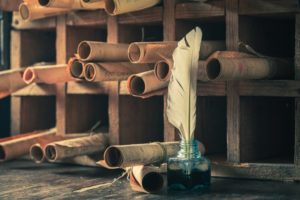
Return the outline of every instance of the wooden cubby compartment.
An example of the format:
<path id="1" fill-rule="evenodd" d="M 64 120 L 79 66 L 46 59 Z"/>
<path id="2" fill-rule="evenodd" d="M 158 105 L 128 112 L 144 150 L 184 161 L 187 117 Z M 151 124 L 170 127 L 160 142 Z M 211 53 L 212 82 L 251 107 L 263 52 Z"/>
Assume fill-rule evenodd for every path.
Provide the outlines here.
<path id="1" fill-rule="evenodd" d="M 290 97 L 281 97 L 278 93 L 277 97 L 263 96 L 258 97 L 242 96 L 240 99 L 240 148 L 240 162 L 263 163 L 294 163 L 295 129 L 295 113 L 294 98 Z M 239 40 L 244 43 L 249 45 L 258 52 L 269 57 L 288 58 L 292 61 L 295 54 L 295 17 L 290 15 L 285 15 L 280 17 L 276 16 L 246 16 L 241 15 L 239 19 Z M 289 80 L 294 80 L 294 75 L 286 79 Z M 289 67 L 293 68 L 293 64 Z"/>
<path id="2" fill-rule="evenodd" d="M 56 110 L 55 105 L 55 98 L 54 91 L 46 85 L 34 86 L 29 86 L 14 94 L 11 99 L 11 117 L 11 133 L 16 134 L 55 127 L 56 122 L 55 117 Z M 33 65 L 40 62 L 55 63 L 56 54 L 55 47 L 55 39 L 56 37 L 55 30 L 51 29 L 44 29 L 42 30 L 12 30 L 11 34 L 11 64 L 12 68 L 25 67 Z M 38 92 L 36 94 L 32 88 L 38 88 Z"/>

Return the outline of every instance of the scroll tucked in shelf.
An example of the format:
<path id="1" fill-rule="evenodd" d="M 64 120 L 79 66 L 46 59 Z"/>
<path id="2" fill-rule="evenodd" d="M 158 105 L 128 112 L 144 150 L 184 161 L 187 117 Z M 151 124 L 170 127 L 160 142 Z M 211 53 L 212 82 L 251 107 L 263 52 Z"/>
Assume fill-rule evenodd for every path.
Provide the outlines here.
<path id="1" fill-rule="evenodd" d="M 2 71 L 0 73 L 0 99 L 1 99 L 10 95 L 14 92 L 15 92 L 23 88 L 27 85 L 23 80 L 22 78 L 24 71 L 24 69 L 12 69 L 14 70 L 10 70 Z"/>
<path id="2" fill-rule="evenodd" d="M 4 161 L 14 159 L 20 157 L 29 153 L 29 150 L 32 145 L 39 142 L 41 140 L 46 138 L 51 138 L 56 134 L 56 130 L 55 128 L 43 131 L 35 131 L 35 132 L 15 137 L 8 138 L 0 140 L 0 161 Z"/>

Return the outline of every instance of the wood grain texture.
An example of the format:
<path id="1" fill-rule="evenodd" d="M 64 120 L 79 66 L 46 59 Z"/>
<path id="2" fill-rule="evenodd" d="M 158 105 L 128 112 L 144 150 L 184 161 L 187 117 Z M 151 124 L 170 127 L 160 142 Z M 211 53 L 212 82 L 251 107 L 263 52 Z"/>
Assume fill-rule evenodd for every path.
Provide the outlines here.
<path id="1" fill-rule="evenodd" d="M 67 88 L 67 94 L 76 94 L 80 95 L 91 94 L 108 94 L 109 92 L 109 88 L 110 82 L 97 82 L 93 83 L 87 82 L 69 82 Z"/>
<path id="2" fill-rule="evenodd" d="M 67 103 L 66 88 L 66 84 L 64 83 L 58 83 L 60 84 L 56 84 L 56 121 L 57 133 L 58 135 L 62 135 L 66 134 L 66 124 L 67 116 L 66 109 Z M 63 64 L 67 63 L 67 31 L 66 20 L 66 16 L 60 16 L 57 18 L 56 37 L 56 52 L 60 52 L 56 54 L 56 60 L 57 64 Z"/>
<path id="3" fill-rule="evenodd" d="M 20 128 L 20 133 L 24 133 L 33 131 L 38 130 L 43 130 L 55 127 L 55 97 L 53 96 L 47 96 L 39 97 L 35 96 L 28 97 L 30 96 L 25 96 L 27 97 L 22 97 L 21 108 L 20 112 L 21 116 L 20 121 L 22 122 Z"/>
<path id="4" fill-rule="evenodd" d="M 55 86 L 54 85 L 38 84 L 34 84 L 36 83 L 29 85 L 26 87 L 14 93 L 13 96 L 20 96 L 18 97 L 25 96 L 55 96 L 56 94 Z"/>
<path id="5" fill-rule="evenodd" d="M 66 106 L 67 117 L 66 124 L 66 133 L 82 133 L 90 131 L 93 126 L 99 121 L 101 127 L 108 127 L 108 95 L 91 95 L 85 94 L 87 95 L 68 95 L 68 102 Z"/>
<path id="6" fill-rule="evenodd" d="M 163 14 L 163 8 L 161 7 L 153 7 L 151 8 L 150 8 L 136 12 L 129 13 L 120 15 L 118 19 L 118 23 L 123 25 L 125 24 L 130 25 L 130 24 L 134 25 L 138 25 L 140 24 L 144 25 L 151 24 L 158 24 L 162 22 Z"/>
<path id="7" fill-rule="evenodd" d="M 0 2 L 0 9 L 4 11 L 17 11 L 19 7 L 19 5 L 24 1 L 20 0 L 3 0 L 1 1 Z"/>
<path id="8" fill-rule="evenodd" d="M 240 99 L 238 91 L 237 82 L 228 82 L 227 85 L 227 158 L 229 162 L 238 163 L 240 162 Z M 238 24 L 239 26 L 238 17 L 238 4 L 239 0 L 226 0 L 226 44 L 228 50 L 238 50 L 238 43 L 239 39 Z"/>
<path id="9" fill-rule="evenodd" d="M 240 107 L 241 117 L 241 124 L 240 128 L 241 132 L 240 141 L 241 151 L 241 162 L 260 162 L 264 159 L 268 159 L 272 158 L 277 159 L 281 157 L 286 158 L 286 162 L 291 163 L 293 162 L 294 140 L 294 102 L 293 98 L 269 97 L 241 97 Z"/>
<path id="10" fill-rule="evenodd" d="M 110 83 L 109 88 L 108 110 L 109 126 L 109 134 L 110 144 L 120 144 L 121 137 L 120 134 L 120 125 L 119 127 L 120 119 L 120 107 L 119 86 L 119 81 L 115 81 Z M 107 27 L 107 42 L 110 43 L 118 43 L 119 41 L 119 29 L 117 19 L 117 17 L 108 16 Z"/>
<path id="11" fill-rule="evenodd" d="M 279 0 L 240 0 L 239 5 L 239 14 L 244 15 L 259 15 L 272 14 L 272 15 L 279 14 L 294 13 L 299 10 L 298 9 L 298 1 L 296 0 L 285 0 L 283 1 Z"/>
<path id="12" fill-rule="evenodd" d="M 209 18 L 211 19 L 217 17 L 224 17 L 225 15 L 225 1 L 223 0 L 213 0 L 205 3 L 190 3 L 192 2 L 186 3 L 179 3 L 176 5 L 176 9 L 175 14 L 176 19 L 202 19 Z"/>
<path id="13" fill-rule="evenodd" d="M 300 82 L 298 81 L 286 80 L 264 80 L 262 81 L 242 81 L 238 82 L 238 86 L 239 94 L 242 96 L 264 96 L 283 97 L 299 97 L 300 95 Z"/>
<path id="14" fill-rule="evenodd" d="M 294 161 L 297 166 L 300 166 L 300 98 L 295 98 L 295 138 Z M 300 79 L 300 15 L 298 14 L 296 15 L 295 32 L 295 78 L 298 82 Z"/>
<path id="15" fill-rule="evenodd" d="M 89 10 L 90 11 L 80 11 L 72 12 L 68 13 L 66 21 L 66 23 L 68 26 L 93 27 L 105 27 L 105 26 L 107 22 L 107 15 L 105 11 L 103 10 L 97 10 L 93 11 Z"/>
<path id="16" fill-rule="evenodd" d="M 292 164 L 270 164 L 264 163 L 266 164 L 260 163 L 243 163 L 238 165 L 236 164 L 223 164 L 219 162 L 212 162 L 212 176 L 221 177 L 243 178 L 252 179 L 274 180 L 281 181 L 299 181 L 300 177 L 300 172 L 299 168 L 297 168 Z"/>
<path id="17" fill-rule="evenodd" d="M 119 96 L 120 105 L 119 106 L 120 117 L 119 122 L 120 130 L 120 144 L 135 144 L 149 142 L 159 141 L 163 141 L 163 97 L 161 96 L 152 97 L 147 99 L 142 99 L 130 96 Z"/>
<path id="18" fill-rule="evenodd" d="M 176 32 L 175 30 L 176 26 L 175 15 L 175 5 L 176 7 L 175 1 L 164 0 L 163 19 L 163 27 L 164 29 L 163 36 L 164 41 L 175 41 Z M 164 96 L 164 115 L 163 113 L 164 119 L 164 141 L 175 141 L 176 139 L 176 130 L 174 126 L 170 123 L 169 122 L 166 114 L 167 102 L 167 95 L 168 97 L 167 91 Z"/>

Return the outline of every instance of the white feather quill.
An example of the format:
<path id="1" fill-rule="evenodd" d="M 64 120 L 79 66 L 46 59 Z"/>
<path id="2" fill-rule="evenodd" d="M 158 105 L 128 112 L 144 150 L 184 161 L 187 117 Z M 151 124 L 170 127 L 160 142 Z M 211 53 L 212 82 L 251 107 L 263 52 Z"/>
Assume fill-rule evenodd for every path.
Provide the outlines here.
<path id="1" fill-rule="evenodd" d="M 201 28 L 197 27 L 189 32 L 183 39 L 178 42 L 178 46 L 175 50 L 173 54 L 174 65 L 172 70 L 172 74 L 168 88 L 167 111 L 167 115 L 169 122 L 173 125 L 179 130 L 181 138 L 188 144 L 193 138 L 196 125 L 196 108 L 197 92 L 196 94 L 197 86 L 197 77 L 199 54 L 201 43 L 202 37 L 202 33 Z"/>

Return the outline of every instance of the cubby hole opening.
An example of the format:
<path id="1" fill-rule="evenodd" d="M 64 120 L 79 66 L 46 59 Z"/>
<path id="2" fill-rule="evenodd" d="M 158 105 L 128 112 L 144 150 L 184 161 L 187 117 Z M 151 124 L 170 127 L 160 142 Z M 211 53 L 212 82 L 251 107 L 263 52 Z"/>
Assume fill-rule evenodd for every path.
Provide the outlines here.
<path id="1" fill-rule="evenodd" d="M 205 97 L 199 96 L 197 99 L 197 121 L 195 133 L 195 138 L 204 144 L 206 151 L 205 155 L 213 161 L 221 162 L 226 161 L 227 151 L 227 135 L 226 129 L 227 125 L 226 116 L 227 111 L 226 97 Z"/>
<path id="2" fill-rule="evenodd" d="M 295 125 L 294 117 L 295 111 L 294 98 L 280 97 L 241 97 L 240 106 L 241 111 L 240 128 L 241 128 L 240 137 L 241 162 L 262 163 L 293 163 L 294 161 Z"/>
<path id="3" fill-rule="evenodd" d="M 21 49 L 20 54 L 20 60 L 21 66 L 19 67 L 26 67 L 31 66 L 38 63 L 48 63 L 55 64 L 56 56 L 56 48 L 55 46 L 56 34 L 55 30 L 49 29 L 50 30 L 45 29 L 47 30 L 31 30 L 21 31 L 17 34 L 20 34 L 20 43 L 16 44 L 19 45 Z M 13 56 L 15 55 L 10 55 Z"/>
<path id="4" fill-rule="evenodd" d="M 125 95 L 119 96 L 119 113 L 120 117 L 119 121 L 120 135 L 120 143 L 123 144 L 144 143 L 162 141 L 164 140 L 163 129 L 163 111 L 164 109 L 163 96 L 156 96 L 145 99 L 143 99 Z"/>
<path id="5" fill-rule="evenodd" d="M 109 121 L 108 112 L 108 95 L 67 95 L 66 114 L 66 134 L 71 133 L 90 133 L 95 125 L 98 124 L 100 125 L 97 128 L 97 132 L 106 133 L 108 132 L 108 119 Z"/>
<path id="6" fill-rule="evenodd" d="M 1 120 L 0 129 L 0 138 L 6 137 L 10 136 L 10 119 L 11 115 L 10 110 L 10 97 L 5 97 L 7 98 L 1 99 L 0 104 L 0 116 Z"/>
<path id="7" fill-rule="evenodd" d="M 279 58 L 286 59 L 290 62 L 290 71 L 294 72 L 294 66 L 295 44 L 295 17 L 282 17 L 252 16 L 240 16 L 239 21 L 239 40 L 243 43 L 251 46 L 257 52 L 266 56 Z M 289 77 L 284 79 L 291 80 L 295 79 L 293 74 Z M 241 51 L 246 51 L 242 46 Z"/>
<path id="8" fill-rule="evenodd" d="M 127 43 L 129 44 L 133 42 L 145 42 L 158 41 L 162 41 L 163 39 L 163 28 L 161 24 L 147 24 L 145 25 L 119 25 L 119 42 L 122 43 Z"/>
<path id="9" fill-rule="evenodd" d="M 219 19 L 209 20 L 182 20 L 176 20 L 176 40 L 180 40 L 183 37 L 190 31 L 197 26 L 201 28 L 203 35 L 202 39 L 203 41 L 208 40 L 218 40 L 225 41 L 226 29 L 224 20 L 222 20 L 223 18 Z"/>
<path id="10" fill-rule="evenodd" d="M 16 98 L 21 98 L 22 103 L 21 101 L 20 120 L 21 124 L 20 125 L 20 133 L 25 133 L 34 131 L 39 130 L 43 130 L 51 128 L 54 128 L 56 125 L 56 97 L 54 96 L 24 96 L 22 97 L 13 97 Z"/>

